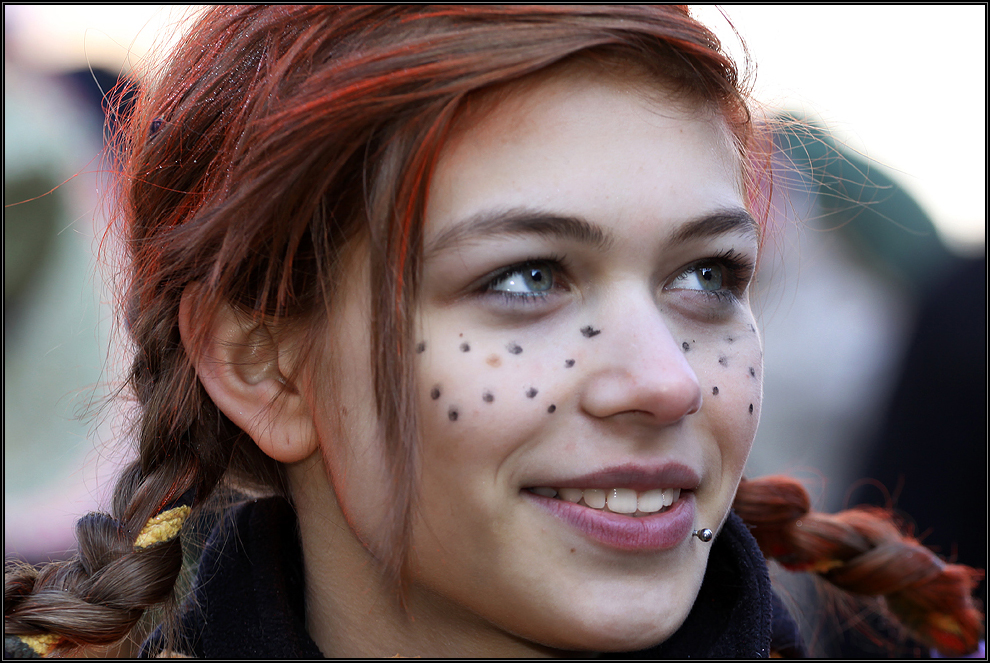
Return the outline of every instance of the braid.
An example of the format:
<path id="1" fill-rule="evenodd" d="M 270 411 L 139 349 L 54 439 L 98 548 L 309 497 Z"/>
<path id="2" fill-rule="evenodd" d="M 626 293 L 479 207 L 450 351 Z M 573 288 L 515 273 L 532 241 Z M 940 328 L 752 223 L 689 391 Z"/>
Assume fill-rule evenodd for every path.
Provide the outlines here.
<path id="1" fill-rule="evenodd" d="M 229 431 L 233 424 L 221 419 L 198 383 L 192 370 L 181 370 L 186 360 L 174 329 L 151 318 L 160 312 L 155 310 L 130 321 L 130 331 L 140 349 L 131 367 L 130 384 L 142 409 L 136 428 L 140 449 L 139 458 L 129 465 L 118 479 L 111 502 L 111 514 L 91 513 L 77 521 L 78 554 L 74 559 L 37 568 L 21 564 L 5 570 L 5 650 L 14 655 L 42 655 L 94 645 L 110 645 L 129 635 L 147 609 L 171 599 L 182 567 L 183 552 L 179 534 L 183 522 L 195 506 L 202 504 L 214 491 L 232 456 L 231 446 L 238 438 Z"/>
<path id="2" fill-rule="evenodd" d="M 740 483 L 733 508 L 750 527 L 765 556 L 776 560 L 788 570 L 815 572 L 839 588 L 854 594 L 882 597 L 891 613 L 920 641 L 948 656 L 964 655 L 975 651 L 983 634 L 983 615 L 972 598 L 972 591 L 983 576 L 983 571 L 960 565 L 946 563 L 912 537 L 901 533 L 889 512 L 873 507 L 859 507 L 832 514 L 811 511 L 809 496 L 801 484 L 788 476 L 773 476 Z"/>
<path id="3" fill-rule="evenodd" d="M 191 509 L 182 504 L 148 521 L 135 537 L 129 536 L 125 523 L 105 513 L 90 513 L 77 522 L 78 553 L 75 559 L 57 564 L 50 564 L 39 569 L 26 565 L 15 566 L 5 574 L 5 636 L 16 636 L 38 655 L 89 645 L 105 645 L 115 643 L 127 635 L 147 609 L 169 598 L 182 564 L 182 549 L 178 535 L 182 523 Z"/>

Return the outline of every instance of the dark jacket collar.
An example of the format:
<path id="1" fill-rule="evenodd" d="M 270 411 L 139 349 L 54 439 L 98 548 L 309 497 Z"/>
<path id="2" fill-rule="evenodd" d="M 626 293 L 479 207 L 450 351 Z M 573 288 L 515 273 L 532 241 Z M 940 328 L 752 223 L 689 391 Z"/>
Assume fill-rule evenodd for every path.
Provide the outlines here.
<path id="1" fill-rule="evenodd" d="M 280 497 L 245 502 L 235 507 L 209 537 L 197 571 L 192 600 L 186 604 L 179 626 L 180 638 L 173 649 L 195 656 L 213 658 L 320 658 L 322 654 L 306 630 L 302 559 L 296 518 L 291 506 Z M 768 657 L 773 629 L 775 640 L 793 641 L 793 654 L 802 651 L 796 627 L 772 592 L 766 564 L 752 536 L 736 514 L 732 513 L 712 546 L 708 567 L 697 601 L 683 626 L 666 642 L 646 650 L 622 654 L 621 658 L 711 658 Z M 143 648 L 143 655 L 154 655 L 163 648 L 162 633 L 159 628 Z"/>

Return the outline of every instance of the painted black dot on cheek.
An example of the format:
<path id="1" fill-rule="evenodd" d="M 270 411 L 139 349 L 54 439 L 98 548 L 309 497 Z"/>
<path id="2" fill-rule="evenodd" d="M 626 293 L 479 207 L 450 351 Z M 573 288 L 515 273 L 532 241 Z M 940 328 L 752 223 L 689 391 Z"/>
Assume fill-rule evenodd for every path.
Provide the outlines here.
<path id="1" fill-rule="evenodd" d="M 681 345 L 684 352 L 685 351 L 686 352 L 690 350 L 690 345 L 688 342 L 684 341 Z"/>
<path id="2" fill-rule="evenodd" d="M 749 405 L 749 414 L 751 414 L 752 415 L 754 411 L 754 407 L 752 403 L 750 404 Z"/>
<path id="3" fill-rule="evenodd" d="M 439 385 L 435 385 L 431 390 L 430 395 L 432 400 L 436 400 L 440 398 L 441 392 Z"/>
<path id="4" fill-rule="evenodd" d="M 719 356 L 718 363 L 724 367 L 728 367 L 728 361 L 727 357 L 723 356 Z"/>
<path id="5" fill-rule="evenodd" d="M 483 394 L 482 398 L 484 402 L 488 403 L 492 403 L 494 401 L 494 397 L 492 393 L 489 391 L 485 391 Z"/>
<path id="6" fill-rule="evenodd" d="M 716 386 L 714 386 L 712 390 L 712 395 L 718 395 L 719 391 L 718 387 Z"/>
<path id="7" fill-rule="evenodd" d="M 565 361 L 565 367 L 569 368 L 574 366 L 576 360 L 572 359 L 568 359 L 566 360 Z"/>
<path id="8" fill-rule="evenodd" d="M 733 343 L 735 339 L 733 337 L 729 336 L 730 337 L 726 337 L 726 341 L 730 343 Z"/>
<path id="9" fill-rule="evenodd" d="M 526 396 L 531 399 L 535 397 L 539 391 L 535 388 L 530 387 L 526 392 Z"/>
<path id="10" fill-rule="evenodd" d="M 553 413 L 556 411 L 556 405 L 552 404 L 548 407 L 548 408 L 547 412 L 552 414 Z"/>
<path id="11" fill-rule="evenodd" d="M 418 354 L 424 352 L 426 348 L 426 343 L 424 342 L 419 342 L 416 347 L 416 353 Z"/>
<path id="12" fill-rule="evenodd" d="M 462 343 L 460 346 L 460 350 L 465 353 L 470 351 L 470 347 L 468 343 Z"/>
<path id="13" fill-rule="evenodd" d="M 514 342 L 510 342 L 505 348 L 512 354 L 517 355 L 522 353 L 523 349 L 519 345 Z"/>
<path id="14" fill-rule="evenodd" d="M 582 334 L 587 338 L 591 338 L 601 333 L 601 330 L 595 330 L 592 326 L 588 325 L 589 326 L 584 327 L 580 330 Z"/>
<path id="15" fill-rule="evenodd" d="M 451 406 L 448 411 L 448 417 L 451 422 L 457 421 L 459 415 L 456 406 Z"/>
<path id="16" fill-rule="evenodd" d="M 749 374 L 751 377 L 755 377 L 755 370 L 753 367 L 749 367 Z"/>

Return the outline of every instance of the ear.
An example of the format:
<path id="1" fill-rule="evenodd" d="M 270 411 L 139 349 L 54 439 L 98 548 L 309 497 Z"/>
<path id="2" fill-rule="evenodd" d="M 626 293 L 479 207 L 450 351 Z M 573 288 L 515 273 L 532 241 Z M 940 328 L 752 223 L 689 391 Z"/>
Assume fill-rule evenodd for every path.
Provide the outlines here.
<path id="1" fill-rule="evenodd" d="M 293 363 L 288 344 L 279 345 L 268 327 L 237 312 L 226 302 L 220 303 L 201 348 L 195 348 L 197 308 L 200 284 L 191 284 L 184 290 L 179 307 L 179 329 L 184 347 L 192 362 L 198 377 L 213 401 L 227 417 L 248 434 L 265 454 L 282 463 L 295 463 L 308 457 L 318 449 L 316 429 L 308 404 L 303 396 L 285 377 Z"/>

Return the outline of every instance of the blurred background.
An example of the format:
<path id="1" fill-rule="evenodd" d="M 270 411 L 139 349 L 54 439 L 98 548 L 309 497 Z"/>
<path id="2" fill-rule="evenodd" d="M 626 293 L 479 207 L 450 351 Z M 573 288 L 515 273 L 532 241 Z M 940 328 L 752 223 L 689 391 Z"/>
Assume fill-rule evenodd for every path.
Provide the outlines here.
<path id="1" fill-rule="evenodd" d="M 904 511 L 918 536 L 946 557 L 986 568 L 986 6 L 774 7 L 694 8 L 737 58 L 742 51 L 729 21 L 745 39 L 758 71 L 754 92 L 768 115 L 784 119 L 776 137 L 775 180 L 769 234 L 754 297 L 765 341 L 765 398 L 760 428 L 747 471 L 750 476 L 784 472 L 804 478 L 819 509 L 832 510 L 864 501 Z M 121 80 L 137 86 L 197 8 L 148 5 L 78 6 L 4 5 L 4 555 L 37 562 L 62 556 L 72 547 L 74 520 L 103 503 L 116 468 L 129 457 L 120 411 L 99 407 L 126 365 L 124 349 L 108 350 L 114 327 L 112 242 L 102 240 L 113 200 L 107 182 L 114 160 L 103 152 L 107 108 L 102 96 Z M 101 247 L 109 257 L 97 262 Z"/>

